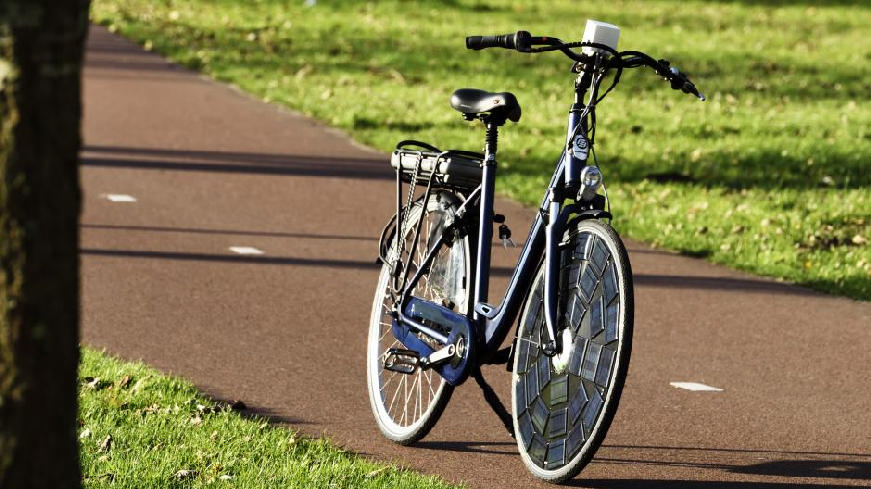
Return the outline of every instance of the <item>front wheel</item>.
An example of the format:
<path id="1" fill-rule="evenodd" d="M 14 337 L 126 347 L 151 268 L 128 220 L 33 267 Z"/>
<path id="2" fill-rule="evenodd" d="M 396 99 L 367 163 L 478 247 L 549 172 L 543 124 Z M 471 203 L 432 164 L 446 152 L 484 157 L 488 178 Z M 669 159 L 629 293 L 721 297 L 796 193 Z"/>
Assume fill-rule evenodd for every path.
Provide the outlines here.
<path id="1" fill-rule="evenodd" d="M 596 220 L 585 220 L 570 224 L 561 248 L 558 334 L 562 348 L 555 356 L 546 356 L 541 346 L 547 337 L 544 314 L 544 266 L 540 266 L 521 316 L 512 376 L 513 419 L 517 442 L 523 462 L 536 477 L 552 482 L 562 482 L 576 476 L 590 460 L 604 438 L 618 405 L 629 363 L 634 306 L 631 268 L 625 248 L 617 233 L 608 225 Z"/>

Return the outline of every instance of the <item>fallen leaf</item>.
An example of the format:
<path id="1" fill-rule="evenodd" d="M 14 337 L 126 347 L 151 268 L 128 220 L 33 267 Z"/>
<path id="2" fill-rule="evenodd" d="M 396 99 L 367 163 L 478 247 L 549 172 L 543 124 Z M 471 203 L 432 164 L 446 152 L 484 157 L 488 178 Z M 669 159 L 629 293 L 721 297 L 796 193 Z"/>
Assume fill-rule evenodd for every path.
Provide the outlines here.
<path id="1" fill-rule="evenodd" d="M 183 470 L 179 470 L 175 475 L 179 480 L 184 480 L 190 478 L 198 476 L 198 472 L 194 470 L 190 470 L 184 469 Z"/>
<path id="2" fill-rule="evenodd" d="M 111 448 L 113 443 L 113 439 L 110 433 L 99 445 L 99 450 L 101 451 L 108 452 Z"/>
<path id="3" fill-rule="evenodd" d="M 383 466 L 370 472 L 365 476 L 368 478 L 373 478 L 381 474 L 387 470 L 388 468 L 387 466 Z"/>
<path id="4" fill-rule="evenodd" d="M 122 388 L 125 389 L 129 386 L 132 380 L 132 377 L 128 376 L 124 376 L 121 380 L 118 385 Z"/>
<path id="5" fill-rule="evenodd" d="M 84 429 L 79 436 L 79 439 L 84 439 L 91 435 L 89 434 L 91 433 L 89 429 Z"/>

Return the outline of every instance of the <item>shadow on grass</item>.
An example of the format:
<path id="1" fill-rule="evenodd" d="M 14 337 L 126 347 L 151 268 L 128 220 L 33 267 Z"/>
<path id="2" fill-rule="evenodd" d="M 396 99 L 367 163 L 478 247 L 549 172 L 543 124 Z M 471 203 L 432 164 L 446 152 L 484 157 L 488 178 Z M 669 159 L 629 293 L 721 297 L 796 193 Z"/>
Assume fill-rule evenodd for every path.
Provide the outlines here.
<path id="1" fill-rule="evenodd" d="M 797 6 L 818 7 L 822 5 L 835 6 L 854 6 L 867 8 L 869 4 L 866 0 L 826 0 L 822 2 L 818 0 L 710 0 L 711 3 L 738 4 L 751 6 L 774 7 L 786 7 Z"/>
<path id="2" fill-rule="evenodd" d="M 313 424 L 305 419 L 278 414 L 277 410 L 256 405 L 249 404 L 240 399 L 229 399 L 218 396 L 214 396 L 209 393 L 208 389 L 203 389 L 202 392 L 208 399 L 214 402 L 219 409 L 225 409 L 234 411 L 242 417 L 251 420 L 260 419 L 264 419 L 271 424 L 293 428 L 295 426 L 308 425 Z"/>
<path id="3" fill-rule="evenodd" d="M 635 159 L 626 155 L 601 155 L 600 163 L 606 176 L 628 184 L 647 180 L 659 183 L 669 183 L 700 186 L 708 188 L 719 187 L 730 189 L 757 188 L 770 190 L 785 189 L 810 189 L 817 188 L 856 189 L 871 186 L 871 173 L 865 170 L 867 159 L 871 159 L 871 150 L 866 158 L 852 158 L 852 154 L 828 153 L 825 164 L 808 166 L 806 158 L 790 155 L 784 156 L 782 150 L 768 149 L 759 149 L 751 151 L 724 151 L 708 152 L 700 162 L 693 162 L 690 154 L 675 153 L 672 157 L 672 162 Z M 509 162 L 508 174 L 541 177 L 550 174 L 555 165 L 554 159 L 522 157 L 507 149 L 500 159 Z"/>

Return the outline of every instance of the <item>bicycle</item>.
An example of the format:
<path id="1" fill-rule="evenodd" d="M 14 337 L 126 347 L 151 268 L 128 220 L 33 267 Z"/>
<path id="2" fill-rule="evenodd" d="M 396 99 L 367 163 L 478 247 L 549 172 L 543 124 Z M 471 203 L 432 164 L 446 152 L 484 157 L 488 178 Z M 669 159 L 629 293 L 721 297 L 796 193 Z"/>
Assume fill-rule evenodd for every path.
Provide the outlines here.
<path id="1" fill-rule="evenodd" d="M 372 410 L 382 434 L 399 444 L 410 444 L 424 437 L 439 419 L 455 387 L 474 377 L 487 401 L 516 442 L 524 463 L 534 476 L 559 483 L 578 475 L 601 444 L 617 408 L 629 365 L 634 312 L 632 274 L 625 246 L 610 224 L 612 211 L 594 149 L 597 104 L 616 86 L 624 69 L 648 66 L 678 89 L 705 99 L 688 77 L 664 60 L 657 60 L 639 51 L 617 51 L 618 27 L 590 20 L 582 41 L 566 43 L 553 37 L 535 37 L 525 31 L 498 36 L 467 36 L 466 48 L 476 50 L 498 47 L 526 53 L 561 52 L 573 61 L 572 72 L 576 74 L 574 103 L 570 107 L 566 142 L 500 306 L 487 304 L 493 223 L 499 224 L 499 238 L 511 239 L 503 216 L 493 213 L 498 128 L 508 121 L 518 122 L 522 111 L 514 94 L 461 88 L 453 93 L 450 104 L 468 121 L 481 120 L 486 128 L 484 152 L 446 151 L 412 139 L 398 144 L 390 159 L 396 172 L 397 210 L 381 234 L 378 260 L 382 265 L 371 314 L 367 347 L 367 383 Z M 505 364 L 512 372 L 512 415 L 480 374 L 482 364 Z M 518 315 L 520 320 L 509 347 L 500 349 Z M 600 86 L 608 73 L 613 73 L 611 85 L 602 92 Z M 408 196 L 403 203 L 403 183 L 408 185 Z"/>

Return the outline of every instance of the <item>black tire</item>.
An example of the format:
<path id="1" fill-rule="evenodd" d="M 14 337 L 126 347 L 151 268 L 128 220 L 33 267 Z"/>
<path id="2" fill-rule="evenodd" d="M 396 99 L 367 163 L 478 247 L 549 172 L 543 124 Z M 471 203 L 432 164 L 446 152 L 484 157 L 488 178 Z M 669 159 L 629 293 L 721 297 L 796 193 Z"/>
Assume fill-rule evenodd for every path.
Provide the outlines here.
<path id="1" fill-rule="evenodd" d="M 575 477 L 591 459 L 603 440 L 617 409 L 629 364 L 634 309 L 631 267 L 625 247 L 616 232 L 608 225 L 597 220 L 583 220 L 569 224 L 562 250 L 559 293 L 559 333 L 565 346 L 557 356 L 549 357 L 541 353 L 540 338 L 547 336 L 544 327 L 544 267 L 540 266 L 521 316 L 512 376 L 512 401 L 514 425 L 518 446 L 523 462 L 534 476 L 556 484 Z"/>
<path id="2" fill-rule="evenodd" d="M 437 422 L 452 394 L 453 388 L 434 370 L 420 371 L 407 375 L 385 370 L 383 366 L 383 356 L 388 348 L 404 348 L 392 335 L 390 311 L 394 302 L 389 285 L 391 263 L 395 258 L 395 250 L 388 253 L 388 263 L 382 267 L 375 293 L 367 343 L 367 384 L 371 408 L 379 428 L 386 438 L 403 445 L 411 444 L 423 438 Z M 452 302 L 456 311 L 466 314 L 472 309 L 471 298 L 470 245 L 467 237 L 455 241 L 451 247 L 444 246 L 432 263 L 429 274 L 421 279 L 411 295 L 439 303 Z M 429 236 L 439 228 L 439 223 L 457 211 L 460 200 L 449 191 L 435 191 L 424 206 L 422 201 L 417 201 L 404 219 L 403 226 L 397 226 L 397 234 L 406 239 L 406 252 L 402 259 L 404 264 L 418 221 L 423 217 L 424 221 L 409 278 L 413 276 L 428 248 Z M 397 399 L 403 404 L 401 413 L 396 406 Z M 389 249 L 394 250 L 391 242 Z"/>

